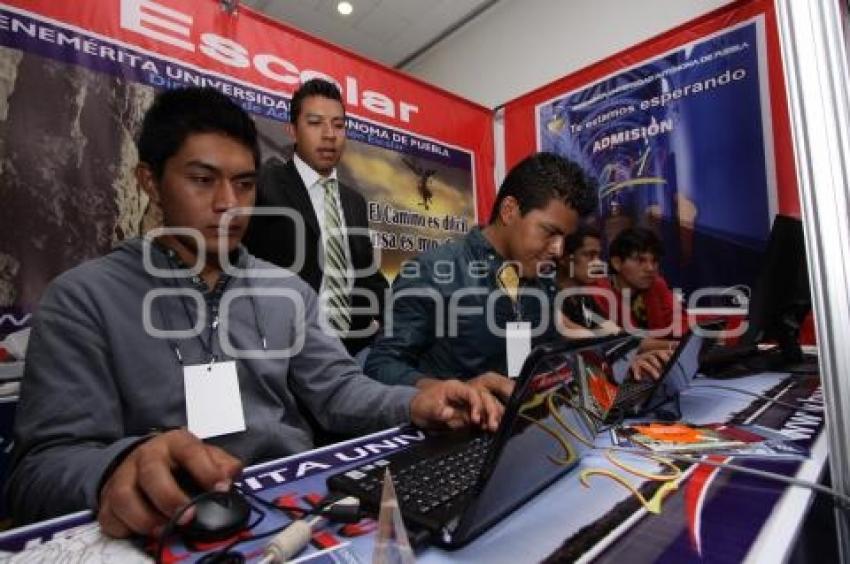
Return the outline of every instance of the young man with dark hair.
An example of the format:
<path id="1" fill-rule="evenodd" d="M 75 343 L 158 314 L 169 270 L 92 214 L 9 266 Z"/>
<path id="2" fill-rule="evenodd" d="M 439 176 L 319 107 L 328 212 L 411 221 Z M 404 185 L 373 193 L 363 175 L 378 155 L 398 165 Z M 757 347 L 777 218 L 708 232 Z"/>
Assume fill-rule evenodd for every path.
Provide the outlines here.
<path id="1" fill-rule="evenodd" d="M 563 334 L 572 338 L 591 337 L 618 333 L 621 329 L 603 316 L 594 296 L 598 280 L 606 277 L 607 269 L 606 264 L 601 260 L 602 252 L 601 234 L 596 228 L 585 223 L 581 223 L 575 232 L 565 237 L 563 255 L 558 265 L 557 280 L 559 289 L 565 293 L 560 312 L 559 320 Z"/>
<path id="2" fill-rule="evenodd" d="M 404 264 L 393 285 L 391 321 L 373 347 L 367 360 L 366 374 L 384 383 L 401 383 L 423 387 L 446 378 L 461 378 L 504 399 L 512 389 L 507 377 L 506 326 L 511 323 L 529 323 L 532 335 L 540 340 L 553 338 L 557 335 L 553 321 L 555 288 L 553 276 L 554 264 L 562 255 L 564 236 L 575 229 L 580 218 L 595 209 L 596 189 L 577 165 L 553 153 L 538 153 L 525 158 L 509 172 L 500 189 L 488 225 L 482 229 L 475 228 L 463 238 L 423 254 Z"/>
<path id="3" fill-rule="evenodd" d="M 640 330 L 653 330 L 653 337 L 680 337 L 687 320 L 683 312 L 678 321 L 674 314 L 677 304 L 673 294 L 659 272 L 659 262 L 663 254 L 663 246 L 659 237 L 649 229 L 637 227 L 622 230 L 609 245 L 609 261 L 611 277 L 597 281 L 598 286 L 612 292 L 613 300 L 598 298 L 597 302 L 603 315 L 627 331 Z M 673 346 L 670 342 L 658 344 L 661 348 Z M 649 341 L 647 347 L 654 348 Z"/>
<path id="4" fill-rule="evenodd" d="M 534 209 L 542 209 L 548 206 L 554 199 L 571 208 L 580 216 L 584 216 L 592 212 L 596 206 L 596 198 L 595 185 L 577 164 L 553 153 L 541 152 L 525 158 L 512 168 L 500 186 L 491 214 L 490 225 L 500 222 L 502 203 L 511 198 L 523 216 Z"/>
<path id="5" fill-rule="evenodd" d="M 304 83 L 294 94 L 291 102 L 289 130 L 295 139 L 295 155 L 286 164 L 274 159 L 263 165 L 258 179 L 257 207 L 281 207 L 294 211 L 304 221 L 298 222 L 287 216 L 256 215 L 252 220 L 245 241 L 246 248 L 257 257 L 294 271 L 321 296 L 321 316 L 342 339 L 348 351 L 354 355 L 370 343 L 377 328 L 388 284 L 373 262 L 373 247 L 368 232 L 367 206 L 363 197 L 355 190 L 339 181 L 337 167 L 344 151 L 346 139 L 346 118 L 340 90 L 332 83 L 321 79 L 313 79 Z"/>
<path id="6" fill-rule="evenodd" d="M 600 277 L 605 277 L 599 271 L 603 263 L 601 259 L 602 255 L 601 235 L 598 229 L 586 223 L 581 223 L 575 231 L 564 238 L 564 252 L 558 267 L 558 279 L 561 285 L 571 286 L 591 284 Z"/>
<path id="7" fill-rule="evenodd" d="M 103 531 L 109 535 L 154 534 L 189 500 L 174 476 L 183 472 L 204 489 L 227 489 L 243 466 L 309 449 L 313 447 L 313 431 L 296 405 L 298 401 L 327 429 L 363 433 L 411 420 L 419 426 L 463 426 L 471 423 L 495 429 L 500 413 L 481 400 L 482 393 L 456 381 L 424 390 L 381 385 L 365 377 L 337 339 L 324 334 L 318 323 L 316 294 L 296 276 L 252 256 L 240 244 L 249 216 L 235 210 L 253 206 L 259 154 L 256 129 L 249 116 L 225 96 L 213 90 L 192 88 L 161 93 L 145 116 L 139 141 L 138 182 L 162 213 L 164 229 L 154 238 L 128 240 L 109 254 L 64 273 L 49 286 L 34 319 L 15 430 L 15 454 L 7 493 L 13 515 L 18 524 L 86 508 L 95 509 Z"/>

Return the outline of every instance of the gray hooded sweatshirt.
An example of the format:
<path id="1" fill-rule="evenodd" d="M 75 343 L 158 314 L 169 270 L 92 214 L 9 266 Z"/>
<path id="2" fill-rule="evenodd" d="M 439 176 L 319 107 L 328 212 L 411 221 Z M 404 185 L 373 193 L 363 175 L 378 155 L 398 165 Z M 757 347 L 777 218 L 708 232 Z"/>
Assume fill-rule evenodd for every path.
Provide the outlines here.
<path id="1" fill-rule="evenodd" d="M 7 493 L 15 522 L 27 522 L 96 506 L 102 478 L 123 453 L 156 430 L 187 425 L 183 373 L 177 351 L 186 365 L 208 363 L 211 352 L 224 361 L 233 358 L 222 350 L 227 338 L 235 350 L 261 350 L 264 337 L 270 352 L 292 349 L 290 358 L 257 358 L 237 359 L 237 373 L 247 430 L 206 440 L 241 459 L 247 465 L 313 448 L 311 428 L 298 406 L 308 410 L 325 429 L 352 434 L 372 431 L 409 421 L 409 404 L 417 390 L 406 386 L 387 386 L 365 377 L 337 338 L 328 336 L 317 324 L 318 298 L 311 288 L 295 275 L 252 256 L 240 248 L 235 264 L 239 269 L 258 269 L 263 276 L 229 278 L 221 301 L 206 295 L 207 321 L 200 337 L 173 339 L 151 336 L 142 323 L 146 312 L 151 325 L 161 330 L 190 329 L 198 319 L 198 302 L 189 296 L 156 298 L 145 310 L 145 296 L 155 289 L 197 289 L 190 277 L 177 275 L 165 250 L 150 244 L 150 263 L 162 271 L 154 277 L 144 265 L 142 240 L 127 241 L 108 255 L 85 263 L 59 276 L 47 289 L 34 319 L 15 427 L 16 448 Z M 234 289 L 277 295 L 238 296 Z M 221 320 L 214 338 L 211 326 L 217 309 Z"/>

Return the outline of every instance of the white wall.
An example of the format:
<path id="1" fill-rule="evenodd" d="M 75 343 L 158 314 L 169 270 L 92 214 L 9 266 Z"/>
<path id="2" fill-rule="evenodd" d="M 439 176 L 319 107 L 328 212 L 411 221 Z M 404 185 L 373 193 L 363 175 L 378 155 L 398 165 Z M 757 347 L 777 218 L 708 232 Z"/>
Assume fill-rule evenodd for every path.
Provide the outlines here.
<path id="1" fill-rule="evenodd" d="M 510 100 L 728 3 L 732 0 L 502 0 L 401 70 L 407 72 L 485 106 L 494 108 Z"/>

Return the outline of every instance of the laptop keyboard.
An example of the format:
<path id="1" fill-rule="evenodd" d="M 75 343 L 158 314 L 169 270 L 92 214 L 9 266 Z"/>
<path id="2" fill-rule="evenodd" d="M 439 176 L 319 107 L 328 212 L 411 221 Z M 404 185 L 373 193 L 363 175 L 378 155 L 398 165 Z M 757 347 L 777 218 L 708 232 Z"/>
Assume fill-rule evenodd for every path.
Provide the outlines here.
<path id="1" fill-rule="evenodd" d="M 492 438 L 481 436 L 472 439 L 462 447 L 439 455 L 416 460 L 411 464 L 397 465 L 391 460 L 379 460 L 346 472 L 338 477 L 335 486 L 353 493 L 375 505 L 379 504 L 382 491 L 385 467 L 389 466 L 398 500 L 403 509 L 411 510 L 424 515 L 436 512 L 446 507 L 467 492 L 476 483 L 492 443 Z"/>
<path id="2" fill-rule="evenodd" d="M 628 378 L 619 385 L 616 400 L 617 403 L 626 402 L 631 400 L 644 394 L 656 385 L 655 381 L 649 378 L 643 379 L 638 381 L 632 378 Z"/>

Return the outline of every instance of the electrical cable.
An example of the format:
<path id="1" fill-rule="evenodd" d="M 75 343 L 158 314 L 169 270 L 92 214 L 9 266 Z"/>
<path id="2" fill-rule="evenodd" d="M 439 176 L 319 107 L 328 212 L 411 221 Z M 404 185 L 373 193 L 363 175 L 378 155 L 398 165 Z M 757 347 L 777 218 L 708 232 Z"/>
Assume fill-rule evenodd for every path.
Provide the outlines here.
<path id="1" fill-rule="evenodd" d="M 843 511 L 850 511 L 850 497 L 835 490 L 822 485 L 797 478 L 726 462 L 715 461 L 678 454 L 672 454 L 666 453 L 657 453 L 657 457 L 693 464 L 702 464 L 744 473 L 809 489 L 815 492 L 825 494 L 834 498 Z M 622 447 L 606 447 L 594 446 L 594 450 L 609 450 L 646 456 L 647 451 Z"/>
<path id="2" fill-rule="evenodd" d="M 359 510 L 359 500 L 351 496 L 345 496 L 329 502 L 325 500 L 314 510 L 310 512 L 312 518 L 308 520 L 302 519 L 295 520 L 275 531 L 266 532 L 261 536 L 268 536 L 275 535 L 265 548 L 262 561 L 268 563 L 286 562 L 294 556 L 302 551 L 309 542 L 314 531 L 326 521 L 340 520 L 344 522 L 354 522 L 360 519 Z M 335 511 L 336 506 L 340 506 L 339 510 Z M 259 534 L 253 538 L 260 538 Z M 250 494 L 256 498 L 255 494 Z"/>
<path id="3" fill-rule="evenodd" d="M 199 560 L 199 564 L 229 564 L 235 553 L 230 551 L 239 544 L 246 542 L 250 542 L 265 538 L 276 534 L 287 528 L 289 524 L 265 532 L 242 538 L 237 537 L 225 546 L 207 554 Z M 263 504 L 283 512 L 296 512 L 306 516 L 312 514 L 313 510 L 306 509 L 295 506 L 280 506 L 262 499 Z M 265 516 L 266 512 L 252 504 L 248 497 L 254 500 L 262 500 L 260 498 L 251 492 L 246 498 L 246 500 L 253 510 Z M 252 530 L 256 523 L 247 528 Z M 244 489 L 239 492 L 246 493 Z"/>
<path id="4" fill-rule="evenodd" d="M 264 499 L 249 490 L 240 490 L 249 498 L 271 509 L 283 512 L 299 512 L 303 517 L 295 519 L 283 526 L 243 539 L 237 539 L 224 549 L 228 551 L 241 542 L 253 541 L 275 535 L 265 548 L 263 562 L 284 562 L 300 552 L 310 541 L 313 532 L 322 525 L 324 521 L 346 522 L 351 523 L 361 519 L 359 508 L 359 500 L 350 496 L 327 496 L 313 509 L 294 508 L 275 504 Z M 312 516 L 308 521 L 304 518 L 308 516 Z M 251 504 L 254 509 L 260 510 Z"/>
<path id="5" fill-rule="evenodd" d="M 174 534 L 178 523 L 188 510 L 196 505 L 200 502 L 219 494 L 219 492 L 212 491 L 208 492 L 204 492 L 192 498 L 176 512 L 172 516 L 163 528 L 157 539 L 155 557 L 155 563 L 159 564 L 163 563 L 162 554 L 165 548 L 165 541 Z M 253 527 L 260 523 L 265 516 L 261 511 L 259 518 L 254 523 L 249 526 Z"/>
<path id="6" fill-rule="evenodd" d="M 745 389 L 717 384 L 701 384 L 697 386 L 691 386 L 689 390 L 698 390 L 702 388 L 712 388 L 725 390 L 747 395 L 761 399 L 770 403 L 786 407 L 790 409 L 806 411 L 812 413 L 823 414 L 825 410 L 803 405 L 797 405 L 765 395 L 750 391 Z"/>
<path id="7" fill-rule="evenodd" d="M 194 497 L 185 505 L 178 510 L 166 524 L 158 538 L 156 547 L 155 560 L 156 564 L 162 564 L 162 556 L 165 546 L 165 541 L 175 533 L 178 522 L 188 510 L 199 502 L 217 494 L 217 492 L 204 492 Z M 315 509 L 311 510 L 295 506 L 281 506 L 265 500 L 249 491 L 237 488 L 242 494 L 247 494 L 246 499 L 252 510 L 258 514 L 258 518 L 247 526 L 249 530 L 259 525 L 266 516 L 266 512 L 254 505 L 250 500 L 260 501 L 262 505 L 280 511 L 298 513 L 304 516 L 311 515 L 321 509 Z M 286 526 L 245 538 L 237 538 L 221 548 L 202 557 L 199 561 L 205 564 L 224 564 L 235 560 L 227 560 L 234 554 L 229 551 L 238 544 L 263 538 L 278 533 L 283 530 Z"/>

